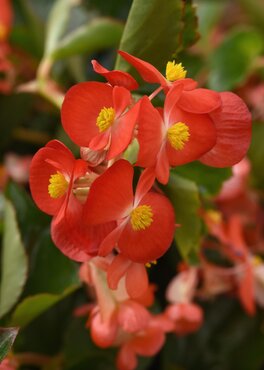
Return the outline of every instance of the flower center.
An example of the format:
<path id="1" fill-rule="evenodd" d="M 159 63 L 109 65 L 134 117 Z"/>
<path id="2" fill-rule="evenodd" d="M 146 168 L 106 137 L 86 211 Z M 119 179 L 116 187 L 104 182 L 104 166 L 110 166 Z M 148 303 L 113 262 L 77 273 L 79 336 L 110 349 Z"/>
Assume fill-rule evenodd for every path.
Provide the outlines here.
<path id="1" fill-rule="evenodd" d="M 153 214 L 151 206 L 147 205 L 143 205 L 135 208 L 131 213 L 131 218 L 130 220 L 132 228 L 135 231 L 144 230 L 150 226 L 153 221 Z"/>
<path id="2" fill-rule="evenodd" d="M 63 174 L 57 171 L 57 173 L 50 176 L 49 180 L 48 191 L 49 194 L 51 198 L 58 198 L 62 196 L 66 193 L 68 187 L 68 183 Z"/>
<path id="3" fill-rule="evenodd" d="M 171 62 L 170 61 L 167 63 L 166 70 L 166 79 L 169 81 L 173 82 L 180 79 L 185 78 L 187 72 L 182 65 L 182 63 L 176 64 L 175 65 L 175 61 Z"/>
<path id="4" fill-rule="evenodd" d="M 114 108 L 110 107 L 109 108 L 103 107 L 105 108 L 102 108 L 97 118 L 96 125 L 98 126 L 99 130 L 100 133 L 105 131 L 113 124 L 115 117 L 115 112 Z"/>
<path id="5" fill-rule="evenodd" d="M 190 134 L 188 126 L 185 123 L 180 122 L 173 124 L 167 131 L 167 138 L 172 147 L 177 150 L 181 150 L 184 148 L 185 144 L 189 140 Z"/>

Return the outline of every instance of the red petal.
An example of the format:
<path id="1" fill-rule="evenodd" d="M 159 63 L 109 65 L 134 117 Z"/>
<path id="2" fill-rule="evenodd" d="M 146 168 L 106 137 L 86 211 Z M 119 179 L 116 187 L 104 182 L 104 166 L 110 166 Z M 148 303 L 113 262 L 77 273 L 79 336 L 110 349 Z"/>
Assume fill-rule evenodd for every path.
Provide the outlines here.
<path id="1" fill-rule="evenodd" d="M 108 160 L 113 158 L 122 153 L 127 147 L 130 143 L 134 133 L 134 128 L 137 121 L 139 111 L 141 103 L 139 100 L 133 107 L 129 109 L 127 113 L 126 113 L 120 117 L 112 128 L 111 133 L 111 144 L 107 156 Z"/>
<path id="2" fill-rule="evenodd" d="M 113 90 L 113 103 L 116 115 L 118 117 L 122 114 L 127 107 L 131 104 L 132 100 L 130 92 L 126 89 L 122 87 L 116 86 L 115 86 Z"/>
<path id="3" fill-rule="evenodd" d="M 153 83 L 158 83 L 162 85 L 162 86 L 166 86 L 167 85 L 167 81 L 163 75 L 151 64 L 133 56 L 130 54 L 126 52 L 119 50 L 118 53 L 129 63 L 135 67 L 141 76 L 146 82 Z"/>
<path id="4" fill-rule="evenodd" d="M 107 279 L 109 288 L 113 290 L 117 289 L 119 281 L 126 273 L 131 262 L 130 260 L 120 254 L 116 255 L 118 256 L 115 256 L 107 271 Z"/>
<path id="5" fill-rule="evenodd" d="M 116 362 L 117 368 L 119 370 L 132 370 L 136 369 L 138 363 L 136 355 L 129 343 L 124 343 L 126 344 L 122 345 L 118 353 L 117 358 L 117 364 Z"/>
<path id="6" fill-rule="evenodd" d="M 169 247 L 172 241 L 175 227 L 175 222 L 174 211 L 168 199 L 164 196 L 153 192 L 148 192 L 142 199 L 139 205 L 150 205 L 153 213 L 153 221 L 150 226 L 145 229 L 137 231 L 133 231 L 130 221 L 128 221 L 122 233 L 118 243 L 121 252 L 128 258 L 135 262 L 144 263 L 155 260 L 162 256 Z"/>
<path id="7" fill-rule="evenodd" d="M 84 82 L 76 85 L 69 89 L 62 105 L 61 116 L 63 127 L 72 140 L 79 145 L 88 147 L 91 139 L 99 134 L 99 130 L 95 123 L 102 108 L 107 107 L 105 108 L 113 107 L 113 103 L 112 94 L 113 88 L 105 83 L 95 82 Z"/>
<path id="8" fill-rule="evenodd" d="M 117 226 L 114 230 L 107 235 L 100 245 L 98 254 L 101 256 L 105 256 L 109 254 L 117 244 L 124 227 L 124 225 L 122 222 L 121 224 Z"/>
<path id="9" fill-rule="evenodd" d="M 178 102 L 178 106 L 182 109 L 188 112 L 202 114 L 211 112 L 215 110 L 221 106 L 221 101 L 220 94 L 214 91 L 206 89 L 199 88 L 194 90 L 188 91 L 183 91 L 183 92 Z"/>
<path id="10" fill-rule="evenodd" d="M 216 132 L 215 127 L 209 115 L 205 114 L 201 115 L 185 112 L 177 108 L 174 108 L 170 118 L 171 120 L 170 124 L 173 125 L 174 123 L 181 122 L 185 123 L 188 126 L 190 135 L 189 140 L 185 144 L 183 150 L 177 150 L 172 147 L 167 140 L 166 149 L 168 158 L 171 166 L 181 165 L 196 160 L 201 157 L 204 153 L 208 152 L 214 145 L 216 141 Z"/>
<path id="11" fill-rule="evenodd" d="M 168 157 L 166 151 L 166 147 L 163 147 L 160 151 L 157 157 L 156 167 L 155 170 L 156 176 L 158 181 L 163 184 L 167 184 L 169 179 L 170 170 L 170 166 Z"/>
<path id="12" fill-rule="evenodd" d="M 65 196 L 56 199 L 49 196 L 48 189 L 50 176 L 56 173 L 58 170 L 64 174 L 70 179 L 73 171 L 75 160 L 71 152 L 62 144 L 55 141 L 53 141 L 48 143 L 46 147 L 40 149 L 33 157 L 30 168 L 30 187 L 32 196 L 37 205 L 42 211 L 51 215 L 57 214 L 64 201 Z"/>
<path id="13" fill-rule="evenodd" d="M 98 224 L 121 219 L 127 215 L 128 209 L 132 206 L 133 198 L 132 179 L 133 181 L 133 167 L 127 160 L 119 160 L 112 165 L 109 169 L 94 181 L 89 192 L 88 198 L 84 210 L 84 216 L 88 224 Z"/>
<path id="14" fill-rule="evenodd" d="M 117 323 L 114 317 L 107 321 L 103 322 L 99 311 L 95 316 L 92 317 L 91 324 L 91 337 L 95 344 L 102 348 L 106 348 L 112 345 L 117 335 Z"/>
<path id="15" fill-rule="evenodd" d="M 131 333 L 139 331 L 144 330 L 148 324 L 150 317 L 150 315 L 148 311 L 145 307 L 140 304 L 136 302 L 131 300 L 126 300 L 128 301 L 123 302 L 120 306 L 118 314 L 118 322 L 125 332 Z"/>
<path id="16" fill-rule="evenodd" d="M 147 97 L 142 99 L 141 108 L 138 121 L 139 123 L 138 141 L 140 146 L 137 161 L 137 165 L 143 167 L 150 167 L 154 165 L 156 160 L 156 157 L 161 147 L 163 138 L 163 129 L 162 131 L 164 125 L 163 120 L 158 110 L 153 107 L 153 106 Z"/>
<path id="17" fill-rule="evenodd" d="M 251 139 L 251 116 L 245 103 L 236 95 L 230 92 L 224 92 L 220 94 L 222 101 L 222 108 L 215 112 L 211 113 L 210 115 L 215 125 L 217 132 L 217 138 L 216 145 L 200 159 L 202 163 L 210 166 L 221 167 L 231 166 L 240 161 L 245 155 L 249 147 Z"/>
<path id="18" fill-rule="evenodd" d="M 138 183 L 136 188 L 135 195 L 134 205 L 137 205 L 147 192 L 150 190 L 154 183 L 155 179 L 155 174 L 152 168 L 148 168 L 144 170 L 140 176 Z"/>
<path id="19" fill-rule="evenodd" d="M 89 148 L 92 150 L 97 151 L 104 150 L 107 146 L 109 142 L 110 138 L 110 133 L 108 129 L 107 131 L 102 133 L 95 136 L 91 140 L 89 144 Z"/>
<path id="20" fill-rule="evenodd" d="M 138 355 L 145 356 L 152 356 L 156 354 L 162 347 L 165 341 L 165 337 L 164 332 L 163 330 L 155 327 L 149 327 L 149 328 L 145 330 L 145 332 L 140 335 L 135 336 L 130 342 L 130 344 Z"/>
<path id="21" fill-rule="evenodd" d="M 93 66 L 94 71 L 99 74 L 106 78 L 111 85 L 114 86 L 122 86 L 128 89 L 129 90 L 134 90 L 138 88 L 138 84 L 136 80 L 129 74 L 126 72 L 121 71 L 117 70 L 110 71 L 105 68 L 101 65 L 95 60 L 92 60 L 91 62 Z"/>
<path id="22" fill-rule="evenodd" d="M 127 270 L 126 277 L 126 288 L 129 296 L 133 299 L 138 298 L 144 295 L 146 292 L 148 288 L 148 274 L 147 274 L 145 266 L 143 264 L 133 263 L 133 261 Z"/>
<path id="23" fill-rule="evenodd" d="M 164 116 L 165 122 L 169 122 L 170 120 L 170 115 L 173 109 L 177 104 L 183 92 L 183 84 L 179 82 L 180 83 L 175 84 L 169 91 L 166 97 L 164 105 Z"/>

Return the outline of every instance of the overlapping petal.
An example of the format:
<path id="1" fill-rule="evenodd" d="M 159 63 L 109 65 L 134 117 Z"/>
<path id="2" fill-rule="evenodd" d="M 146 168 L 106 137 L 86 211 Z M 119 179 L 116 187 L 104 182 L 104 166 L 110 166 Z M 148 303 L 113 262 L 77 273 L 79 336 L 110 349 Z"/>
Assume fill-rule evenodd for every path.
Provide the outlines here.
<path id="1" fill-rule="evenodd" d="M 110 71 L 101 65 L 98 61 L 94 60 L 91 61 L 94 71 L 107 79 L 108 82 L 113 86 L 122 86 L 129 90 L 134 90 L 138 88 L 138 84 L 137 82 L 129 73 L 117 70 L 114 70 Z"/>
<path id="2" fill-rule="evenodd" d="M 215 146 L 207 153 L 200 158 L 201 162 L 207 165 L 217 167 L 224 167 L 231 166 L 239 162 L 245 155 L 249 147 L 251 138 L 251 116 L 246 105 L 236 94 L 229 92 L 220 93 L 222 105 L 217 111 L 211 113 L 210 116 L 214 123 L 217 133 L 217 140 Z"/>

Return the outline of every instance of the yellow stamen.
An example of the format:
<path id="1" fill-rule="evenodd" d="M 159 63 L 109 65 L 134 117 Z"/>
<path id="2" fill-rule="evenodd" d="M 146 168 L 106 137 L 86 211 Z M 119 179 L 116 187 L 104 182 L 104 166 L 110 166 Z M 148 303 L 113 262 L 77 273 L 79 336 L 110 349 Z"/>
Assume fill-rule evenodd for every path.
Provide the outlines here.
<path id="1" fill-rule="evenodd" d="M 113 124 L 115 117 L 115 112 L 114 108 L 110 107 L 109 108 L 103 107 L 105 108 L 102 108 L 97 118 L 96 125 L 98 126 L 100 133 L 105 131 Z"/>
<path id="2" fill-rule="evenodd" d="M 5 26 L 1 23 L 0 24 L 0 41 L 4 41 L 5 40 L 7 31 Z"/>
<path id="3" fill-rule="evenodd" d="M 148 262 L 144 265 L 148 268 L 151 268 L 153 266 L 151 265 L 156 265 L 157 263 L 157 262 L 156 260 L 149 262 Z"/>
<path id="4" fill-rule="evenodd" d="M 252 262 L 253 266 L 257 267 L 258 266 L 259 266 L 263 264 L 262 258 L 259 256 L 255 255 L 254 257 L 253 255 Z"/>
<path id="5" fill-rule="evenodd" d="M 222 214 L 219 212 L 215 210 L 212 209 L 207 211 L 207 215 L 209 216 L 210 220 L 214 222 L 215 223 L 221 223 L 222 221 Z"/>
<path id="6" fill-rule="evenodd" d="M 131 213 L 131 218 L 130 220 L 132 227 L 133 230 L 136 231 L 144 230 L 150 226 L 153 221 L 153 214 L 151 206 L 147 205 L 143 205 L 135 208 Z"/>
<path id="7" fill-rule="evenodd" d="M 184 148 L 185 144 L 189 140 L 190 134 L 188 126 L 184 123 L 180 122 L 174 124 L 168 129 L 167 134 L 167 138 L 172 147 L 177 150 L 181 150 Z"/>
<path id="8" fill-rule="evenodd" d="M 58 198 L 64 195 L 67 190 L 68 186 L 68 183 L 63 174 L 57 171 L 57 173 L 50 176 L 48 188 L 48 192 L 51 198 Z"/>
<path id="9" fill-rule="evenodd" d="M 182 63 L 176 64 L 175 65 L 175 61 L 171 62 L 170 61 L 167 63 L 166 70 L 166 79 L 169 81 L 173 82 L 175 81 L 186 77 L 187 72 L 182 65 Z"/>

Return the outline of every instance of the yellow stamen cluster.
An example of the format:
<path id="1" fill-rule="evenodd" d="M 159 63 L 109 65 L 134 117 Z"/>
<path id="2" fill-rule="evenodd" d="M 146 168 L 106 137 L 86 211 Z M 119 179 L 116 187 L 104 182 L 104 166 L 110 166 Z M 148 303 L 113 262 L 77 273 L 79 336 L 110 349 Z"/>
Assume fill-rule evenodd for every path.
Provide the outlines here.
<path id="1" fill-rule="evenodd" d="M 173 82 L 180 79 L 185 78 L 187 72 L 182 65 L 182 63 L 176 64 L 175 65 L 175 61 L 170 62 L 170 60 L 167 64 L 166 69 L 166 79 L 171 82 Z"/>
<path id="2" fill-rule="evenodd" d="M 259 266 L 263 264 L 262 258 L 259 256 L 255 255 L 254 257 L 253 255 L 252 262 L 253 266 L 255 267 Z"/>
<path id="3" fill-rule="evenodd" d="M 96 124 L 99 129 L 99 131 L 100 133 L 105 131 L 113 124 L 115 117 L 115 112 L 114 108 L 110 107 L 109 108 L 103 107 L 105 108 L 102 108 L 97 118 Z"/>
<path id="4" fill-rule="evenodd" d="M 219 212 L 215 210 L 212 209 L 207 211 L 207 215 L 209 216 L 210 220 L 214 222 L 215 223 L 221 223 L 222 221 L 222 214 Z"/>
<path id="5" fill-rule="evenodd" d="M 180 122 L 174 124 L 168 129 L 167 134 L 167 138 L 172 147 L 177 150 L 181 150 L 184 148 L 185 144 L 189 140 L 190 134 L 188 126 L 184 123 Z"/>
<path id="6" fill-rule="evenodd" d="M 68 183 L 63 174 L 57 171 L 57 173 L 50 176 L 48 188 L 48 192 L 51 198 L 58 198 L 62 196 L 66 193 L 68 187 Z"/>
<path id="7" fill-rule="evenodd" d="M 4 40 L 6 36 L 7 31 L 5 26 L 4 25 L 0 23 L 0 41 L 4 41 Z"/>
<path id="8" fill-rule="evenodd" d="M 148 268 L 151 268 L 153 266 L 151 265 L 156 265 L 157 263 L 157 262 L 156 260 L 149 262 L 148 262 L 144 265 Z"/>
<path id="9" fill-rule="evenodd" d="M 153 220 L 153 212 L 151 206 L 147 205 L 137 206 L 131 213 L 131 217 L 130 220 L 132 228 L 135 231 L 145 230 L 147 228 L 152 224 Z"/>

